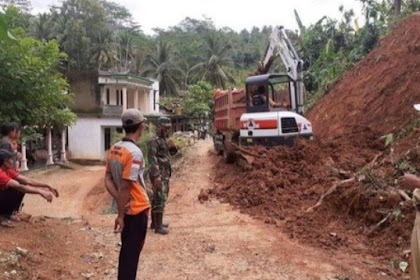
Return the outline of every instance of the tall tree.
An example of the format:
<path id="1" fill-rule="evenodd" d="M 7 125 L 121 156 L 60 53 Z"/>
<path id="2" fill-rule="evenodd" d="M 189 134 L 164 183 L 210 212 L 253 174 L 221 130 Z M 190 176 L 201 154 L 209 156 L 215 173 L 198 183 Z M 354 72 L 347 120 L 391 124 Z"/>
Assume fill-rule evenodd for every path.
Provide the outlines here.
<path id="1" fill-rule="evenodd" d="M 83 21 L 79 19 L 73 18 L 68 21 L 66 28 L 64 31 L 65 40 L 62 43 L 63 50 L 69 55 L 68 64 L 70 69 L 75 70 L 82 70 L 89 69 L 92 55 L 92 41 L 90 37 L 88 37 L 87 32 L 83 24 Z"/>
<path id="2" fill-rule="evenodd" d="M 21 31 L 25 32 L 28 28 L 29 24 L 30 15 L 27 14 L 23 12 L 18 8 L 15 6 L 8 6 L 6 7 L 4 16 L 7 23 L 8 28 L 12 29 L 21 28 Z"/>
<path id="3" fill-rule="evenodd" d="M 393 7 L 396 14 L 400 14 L 401 13 L 402 5 L 402 0 L 394 0 L 394 7 Z"/>
<path id="4" fill-rule="evenodd" d="M 29 12 L 31 8 L 31 4 L 30 0 L 0 0 L 0 7 L 2 7 L 4 9 L 9 6 L 13 6 L 26 13 L 30 13 Z"/>
<path id="5" fill-rule="evenodd" d="M 31 23 L 29 33 L 36 38 L 42 41 L 46 41 L 50 40 L 53 36 L 53 24 L 51 20 L 51 15 L 47 13 L 39 13 L 37 16 L 31 19 Z"/>
<path id="6" fill-rule="evenodd" d="M 203 52 L 203 56 L 204 60 L 192 67 L 191 71 L 197 71 L 198 77 L 208 82 L 216 87 L 226 88 L 228 82 L 232 83 L 236 82 L 233 76 L 222 67 L 230 65 L 233 63 L 231 56 L 232 49 L 232 45 L 228 42 L 223 40 L 220 35 L 216 32 L 209 32 L 206 37 L 205 40 L 201 46 Z"/>
<path id="7" fill-rule="evenodd" d="M 112 30 L 127 30 L 133 32 L 140 32 L 140 26 L 134 20 L 131 14 L 127 8 L 117 3 L 110 1 L 100 0 L 105 10 L 106 19 Z"/>
<path id="8" fill-rule="evenodd" d="M 210 116 L 213 110 L 213 105 L 214 101 L 213 96 L 214 91 L 211 85 L 205 82 L 201 81 L 196 84 L 189 86 L 185 97 L 181 102 L 183 109 L 184 113 L 188 115 L 197 117 L 201 117 L 205 115 Z"/>
<path id="9" fill-rule="evenodd" d="M 181 70 L 177 65 L 176 61 L 174 60 L 174 56 L 171 45 L 163 41 L 159 41 L 157 45 L 156 52 L 153 54 L 149 54 L 146 58 L 145 64 L 145 69 L 142 74 L 148 76 L 155 78 L 159 81 L 160 93 L 164 96 L 175 96 L 181 83 L 183 74 Z"/>
<path id="10" fill-rule="evenodd" d="M 114 41 L 110 30 L 106 30 L 96 39 L 98 40 L 92 46 L 92 52 L 91 61 L 93 65 L 97 65 L 98 70 L 101 70 L 104 65 L 107 68 L 113 67 L 119 59 L 118 58 L 116 42 Z"/>
<path id="11" fill-rule="evenodd" d="M 66 81 L 58 69 L 60 62 L 65 58 L 65 54 L 60 52 L 58 44 L 55 40 L 45 43 L 43 43 L 33 38 L 29 38 L 22 35 L 16 35 L 17 40 L 9 40 L 3 36 L 0 36 L 0 69 L 0 98 L 2 101 L 0 104 L 0 121 L 17 121 L 24 125 L 37 125 L 41 126 L 45 125 L 56 124 L 57 120 L 66 124 L 70 124 L 75 119 L 75 115 L 65 108 L 65 104 L 71 101 L 71 95 L 66 94 L 68 86 Z M 0 32 L 1 34 L 4 18 L 0 13 Z M 15 34 L 21 34 L 19 30 Z"/>
<path id="12" fill-rule="evenodd" d="M 99 0 L 65 0 L 60 7 L 53 7 L 52 10 L 54 21 L 56 24 L 56 32 L 57 38 L 65 51 L 68 55 L 69 65 L 71 69 L 83 70 L 88 69 L 96 69 L 103 64 L 104 59 L 90 59 L 94 57 L 98 58 L 97 53 L 104 49 L 103 44 L 107 44 L 114 39 L 108 37 L 113 35 L 107 23 L 105 10 L 102 4 Z"/>
<path id="13" fill-rule="evenodd" d="M 125 68 L 129 68 L 129 67 L 132 62 L 134 58 L 135 53 L 134 46 L 135 34 L 132 34 L 134 33 L 127 31 L 125 31 L 120 33 L 118 38 L 119 52 L 119 56 L 120 66 Z"/>

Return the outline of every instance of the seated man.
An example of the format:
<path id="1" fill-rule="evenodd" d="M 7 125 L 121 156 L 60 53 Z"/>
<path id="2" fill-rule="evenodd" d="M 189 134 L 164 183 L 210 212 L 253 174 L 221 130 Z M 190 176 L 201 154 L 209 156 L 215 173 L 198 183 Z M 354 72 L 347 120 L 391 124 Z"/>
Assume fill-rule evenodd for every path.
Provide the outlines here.
<path id="1" fill-rule="evenodd" d="M 266 95 L 265 86 L 258 86 L 257 90 L 252 94 L 252 105 L 254 106 L 258 106 L 265 105 L 266 103 Z"/>
<path id="2" fill-rule="evenodd" d="M 258 86 L 257 90 L 252 97 L 252 104 L 255 106 L 265 105 L 266 103 L 267 98 L 266 97 L 266 90 L 265 86 L 261 86 L 263 85 L 259 86 Z M 269 95 L 269 106 L 274 108 L 279 107 L 284 107 L 284 103 L 279 103 L 275 102 Z"/>
<path id="3" fill-rule="evenodd" d="M 0 149 L 0 225 L 6 227 L 13 227 L 10 218 L 14 212 L 19 210 L 25 193 L 33 194 L 37 194 L 41 196 L 49 202 L 52 202 L 53 196 L 58 197 L 58 191 L 47 184 L 31 179 L 19 174 L 13 170 L 13 160 L 14 154 L 4 149 Z"/>

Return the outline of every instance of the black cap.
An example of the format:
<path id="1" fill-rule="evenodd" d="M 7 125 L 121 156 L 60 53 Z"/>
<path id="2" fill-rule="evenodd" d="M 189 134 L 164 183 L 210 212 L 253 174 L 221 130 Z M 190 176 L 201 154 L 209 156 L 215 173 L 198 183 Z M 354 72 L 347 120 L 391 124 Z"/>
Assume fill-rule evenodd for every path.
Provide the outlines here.
<path id="1" fill-rule="evenodd" d="M 0 161 L 5 161 L 3 160 L 9 159 L 14 157 L 14 153 L 11 152 L 5 149 L 0 149 Z"/>

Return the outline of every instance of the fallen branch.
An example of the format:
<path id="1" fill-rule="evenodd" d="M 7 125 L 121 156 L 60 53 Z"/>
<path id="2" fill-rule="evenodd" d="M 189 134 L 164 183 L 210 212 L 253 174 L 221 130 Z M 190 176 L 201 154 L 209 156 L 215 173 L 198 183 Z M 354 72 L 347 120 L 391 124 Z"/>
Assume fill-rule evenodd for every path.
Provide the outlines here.
<path id="1" fill-rule="evenodd" d="M 343 170 L 344 169 L 339 169 L 332 166 L 328 166 L 328 171 L 330 175 L 336 177 L 340 179 L 348 179 L 352 177 L 351 174 L 352 176 L 351 172 Z"/>
<path id="2" fill-rule="evenodd" d="M 363 169 L 366 167 L 372 168 L 374 164 L 375 164 L 377 160 L 383 153 L 383 152 L 379 153 L 378 153 L 371 162 L 368 163 Z"/>
<path id="3" fill-rule="evenodd" d="M 390 211 L 385 217 L 386 218 L 384 218 L 376 224 L 367 232 L 367 236 L 368 236 L 378 229 L 381 225 L 385 223 L 392 214 Z"/>
<path id="4" fill-rule="evenodd" d="M 353 177 L 352 178 L 344 180 L 340 182 L 335 184 L 331 187 L 323 194 L 321 196 L 317 203 L 313 206 L 307 209 L 306 212 L 311 212 L 320 206 L 323 202 L 325 197 L 329 195 L 335 191 L 339 186 L 355 181 L 355 179 L 357 178 Z"/>
<path id="5" fill-rule="evenodd" d="M 244 154 L 255 157 L 258 157 L 259 155 L 250 151 L 239 146 L 233 143 L 230 143 L 236 150 Z"/>
<path id="6" fill-rule="evenodd" d="M 321 196 L 317 203 L 313 206 L 307 209 L 306 212 L 311 212 L 317 208 L 323 203 L 324 199 L 336 190 L 339 186 L 352 182 L 356 180 L 356 178 L 359 178 L 361 174 L 366 168 L 371 169 L 375 164 L 378 159 L 383 153 L 382 152 L 375 155 L 375 156 L 372 161 L 371 161 L 367 164 L 358 172 L 353 175 L 354 176 L 348 179 L 344 180 L 343 180 L 335 184 L 331 187 L 323 194 Z M 338 174 L 342 173 L 342 175 L 349 175 L 346 171 L 333 168 L 332 171 Z"/>
<path id="7" fill-rule="evenodd" d="M 405 191 L 401 190 L 398 189 L 397 191 L 401 196 L 402 197 L 406 200 L 404 201 L 412 201 L 412 200 Z"/>

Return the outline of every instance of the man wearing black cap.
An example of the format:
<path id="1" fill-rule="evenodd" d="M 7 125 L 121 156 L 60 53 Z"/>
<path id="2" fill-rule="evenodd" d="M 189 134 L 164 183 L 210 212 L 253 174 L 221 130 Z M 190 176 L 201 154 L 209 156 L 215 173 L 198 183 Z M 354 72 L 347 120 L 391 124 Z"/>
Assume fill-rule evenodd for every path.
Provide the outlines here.
<path id="1" fill-rule="evenodd" d="M 168 139 L 169 131 L 171 127 L 171 120 L 165 117 L 161 117 L 158 119 L 157 136 L 148 141 L 147 145 L 148 149 L 148 156 L 150 167 L 150 178 L 153 185 L 152 214 L 152 221 L 151 228 L 154 228 L 156 234 L 168 234 L 168 225 L 163 223 L 163 215 L 165 206 L 169 192 L 169 182 L 171 175 L 171 155 L 177 154 L 177 149 L 174 144 L 173 141 Z"/>
<path id="2" fill-rule="evenodd" d="M 144 160 L 142 152 L 136 143 L 142 135 L 145 127 L 143 114 L 138 109 L 128 109 L 121 115 L 123 128 L 126 135 L 122 140 L 113 145 L 108 154 L 106 166 L 105 185 L 107 190 L 117 201 L 118 211 L 118 215 L 115 221 L 115 232 L 120 232 L 122 244 L 119 257 L 118 280 L 135 280 L 136 278 L 139 257 L 145 241 L 147 229 L 148 213 L 150 206 L 143 177 L 144 169 Z"/>
<path id="3" fill-rule="evenodd" d="M 6 227 L 12 227 L 13 225 L 9 219 L 13 212 L 20 207 L 25 193 L 36 194 L 40 195 L 49 202 L 51 202 L 54 196 L 58 197 L 58 192 L 49 185 L 19 174 L 13 170 L 14 165 L 13 160 L 14 154 L 4 149 L 0 149 L 0 225 Z"/>

